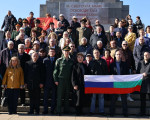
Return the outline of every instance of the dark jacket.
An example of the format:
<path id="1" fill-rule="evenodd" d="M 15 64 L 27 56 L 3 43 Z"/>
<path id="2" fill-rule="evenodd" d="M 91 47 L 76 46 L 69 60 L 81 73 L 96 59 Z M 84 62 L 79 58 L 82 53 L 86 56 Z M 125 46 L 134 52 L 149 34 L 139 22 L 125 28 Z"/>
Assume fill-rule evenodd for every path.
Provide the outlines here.
<path id="1" fill-rule="evenodd" d="M 77 51 L 77 52 L 81 52 L 85 57 L 87 54 L 91 54 L 92 56 L 92 47 L 88 44 L 86 45 L 82 45 L 78 46 Z"/>
<path id="2" fill-rule="evenodd" d="M 76 31 L 77 28 L 82 26 L 80 24 L 79 22 L 74 23 L 76 22 L 72 21 L 71 24 L 72 29 L 73 27 L 73 31 Z"/>
<path id="3" fill-rule="evenodd" d="M 108 75 L 108 71 L 107 64 L 105 60 L 100 58 L 99 60 L 94 60 L 89 63 L 88 68 L 90 70 L 90 74 L 93 75 Z"/>
<path id="4" fill-rule="evenodd" d="M 81 28 L 77 28 L 77 34 L 78 40 L 78 44 L 81 45 L 81 40 L 84 36 L 87 40 L 87 42 L 88 44 L 92 33 L 92 30 L 91 29 L 86 27 L 85 28 L 79 27 Z"/>
<path id="5" fill-rule="evenodd" d="M 24 72 L 25 78 L 25 83 L 26 83 L 29 90 L 36 89 L 40 88 L 40 87 L 39 85 L 44 83 L 44 74 L 43 70 L 44 72 L 44 67 L 43 63 L 42 63 L 38 61 L 34 63 L 31 59 L 31 61 L 26 62 L 25 67 L 25 74 Z"/>
<path id="6" fill-rule="evenodd" d="M 70 25 L 67 19 L 64 18 L 62 21 L 58 20 L 63 24 L 64 24 L 64 31 L 66 31 L 68 26 L 70 26 Z"/>
<path id="7" fill-rule="evenodd" d="M 19 52 L 17 55 L 18 59 L 19 57 L 21 68 L 22 66 L 23 71 L 25 71 L 25 63 L 30 60 L 30 55 L 28 55 L 28 54 L 24 52 L 23 55 L 19 55 Z"/>
<path id="8" fill-rule="evenodd" d="M 90 38 L 90 42 L 89 42 L 92 47 L 94 48 L 94 47 L 97 43 L 97 41 L 101 40 L 103 44 L 104 49 L 105 48 L 107 44 L 108 41 L 106 35 L 105 34 L 101 34 L 99 37 L 98 34 L 92 34 Z"/>
<path id="9" fill-rule="evenodd" d="M 143 77 L 141 88 L 141 93 L 150 93 L 150 61 L 149 59 L 148 63 L 145 63 L 143 59 L 142 62 L 141 60 L 138 64 L 137 71 L 138 75 L 139 73 L 143 74 L 141 73 L 145 73 L 148 75 L 145 77 Z"/>
<path id="10" fill-rule="evenodd" d="M 98 24 L 100 25 L 95 25 L 93 26 L 94 32 L 95 34 L 96 32 L 96 27 L 99 26 L 102 28 L 102 33 L 105 34 L 105 30 L 103 26 L 104 25 Z"/>
<path id="11" fill-rule="evenodd" d="M 12 57 L 17 55 L 17 51 L 14 49 L 11 50 L 11 51 L 7 48 L 3 49 L 0 53 L 0 58 L 2 70 L 2 77 L 4 74 L 6 69 L 9 65 L 9 62 L 11 58 Z M 10 55 L 10 53 L 11 53 L 11 54 Z"/>
<path id="12" fill-rule="evenodd" d="M 44 86 L 48 87 L 49 86 L 50 87 L 55 86 L 53 75 L 53 73 L 55 65 L 56 57 L 54 57 L 54 61 L 52 62 L 49 55 L 48 57 L 46 57 L 43 61 L 43 62 L 45 69 L 45 79 Z"/>
<path id="13" fill-rule="evenodd" d="M 115 30 L 115 32 L 120 31 L 122 35 L 123 40 L 124 39 L 126 34 L 128 33 L 127 29 L 123 27 L 121 28 L 115 28 L 114 32 Z"/>
<path id="14" fill-rule="evenodd" d="M 116 38 L 113 39 L 117 42 L 116 43 L 117 47 L 121 48 L 122 46 L 122 41 L 125 40 L 121 37 L 120 39 Z"/>
<path id="15" fill-rule="evenodd" d="M 139 45 L 134 47 L 133 54 L 135 62 L 136 68 L 138 64 L 138 62 L 139 62 L 144 59 L 144 52 L 146 51 L 150 52 L 150 50 L 149 46 L 148 46 L 144 44 L 145 45 Z"/>
<path id="16" fill-rule="evenodd" d="M 12 39 L 11 38 L 8 42 L 5 38 L 2 42 L 2 45 L 0 45 L 1 49 L 0 51 L 8 47 L 7 46 L 7 45 L 9 41 L 12 41 L 14 44 L 15 47 L 15 41 Z"/>
<path id="17" fill-rule="evenodd" d="M 135 70 L 135 63 L 132 52 L 131 53 L 131 49 L 130 51 L 128 47 L 126 50 L 122 49 L 123 54 L 123 58 L 124 57 L 127 64 L 129 70 L 130 69 Z"/>
<path id="18" fill-rule="evenodd" d="M 3 22 L 2 27 L 2 28 L 5 27 L 5 31 L 9 31 L 8 30 L 12 32 L 15 28 L 15 24 L 17 23 L 16 17 L 15 19 L 14 15 L 11 15 L 9 18 L 8 15 L 6 15 Z"/>
<path id="19" fill-rule="evenodd" d="M 114 31 L 112 36 L 110 32 L 111 31 L 107 32 L 106 31 L 106 36 L 109 44 L 112 39 L 113 41 L 115 37 L 116 39 L 116 33 Z"/>
<path id="20" fill-rule="evenodd" d="M 72 82 L 73 87 L 77 85 L 78 87 L 78 89 L 84 88 L 84 75 L 87 75 L 88 74 L 88 70 L 86 65 L 82 63 L 76 63 L 73 67 L 71 80 Z M 81 65 L 82 65 L 84 70 L 83 69 L 82 71 Z M 83 72 L 84 71 L 84 74 Z"/>
<path id="21" fill-rule="evenodd" d="M 129 72 L 126 62 L 121 61 L 120 64 L 120 75 L 125 75 L 129 74 Z M 116 61 L 115 61 L 111 64 L 110 65 L 110 74 L 113 75 L 117 75 L 117 70 Z"/>

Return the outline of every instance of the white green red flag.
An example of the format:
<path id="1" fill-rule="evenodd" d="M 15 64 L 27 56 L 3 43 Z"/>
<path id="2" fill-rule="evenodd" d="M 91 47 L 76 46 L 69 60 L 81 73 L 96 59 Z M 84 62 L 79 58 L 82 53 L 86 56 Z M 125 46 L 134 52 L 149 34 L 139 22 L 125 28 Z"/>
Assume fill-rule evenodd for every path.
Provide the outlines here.
<path id="1" fill-rule="evenodd" d="M 126 94 L 131 93 L 135 91 L 140 91 L 142 82 L 143 75 L 141 74 L 134 74 L 132 75 L 86 75 L 84 76 L 85 88 L 85 93 L 88 94 L 92 93 L 101 94 Z"/>

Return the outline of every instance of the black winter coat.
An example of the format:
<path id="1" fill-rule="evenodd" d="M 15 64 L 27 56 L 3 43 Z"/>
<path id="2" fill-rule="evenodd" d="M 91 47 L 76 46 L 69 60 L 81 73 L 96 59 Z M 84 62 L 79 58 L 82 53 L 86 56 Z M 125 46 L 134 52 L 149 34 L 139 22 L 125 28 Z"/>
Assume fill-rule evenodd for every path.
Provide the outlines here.
<path id="1" fill-rule="evenodd" d="M 73 67 L 71 80 L 72 82 L 73 87 L 77 85 L 78 87 L 78 89 L 80 89 L 84 88 L 84 75 L 87 75 L 89 71 L 88 70 L 87 66 L 85 64 L 81 63 L 83 65 L 84 71 L 85 72 L 84 74 L 80 65 L 80 63 L 76 63 Z"/>
<path id="2" fill-rule="evenodd" d="M 129 74 L 128 66 L 127 66 L 126 62 L 121 61 L 120 66 L 120 75 L 125 75 Z M 117 68 L 115 60 L 111 65 L 110 63 L 110 74 L 113 75 L 117 75 Z"/>
<path id="3" fill-rule="evenodd" d="M 48 87 L 49 86 L 50 87 L 55 86 L 53 75 L 54 67 L 55 67 L 56 57 L 55 57 L 53 62 L 52 63 L 49 56 L 47 57 L 43 60 L 43 62 L 45 70 L 45 81 L 44 86 Z"/>
<path id="4" fill-rule="evenodd" d="M 31 59 L 31 61 L 26 62 L 25 67 L 25 74 L 24 72 L 25 79 L 25 83 L 26 83 L 29 90 L 36 89 L 37 89 L 41 86 L 39 85 L 44 83 L 44 75 L 45 77 L 44 72 L 45 74 L 44 69 L 43 63 L 42 63 L 37 60 L 38 61 L 34 63 Z"/>
<path id="5" fill-rule="evenodd" d="M 138 64 L 137 71 L 138 75 L 139 73 L 143 74 L 141 73 L 145 73 L 148 75 L 145 77 L 143 77 L 141 88 L 141 93 L 150 93 L 150 61 L 149 59 L 148 63 L 145 63 L 143 59 L 142 62 L 141 60 Z"/>
<path id="6" fill-rule="evenodd" d="M 90 42 L 89 42 L 92 47 L 94 48 L 94 47 L 97 43 L 97 41 L 101 40 L 103 44 L 104 49 L 105 48 L 107 44 L 108 41 L 106 35 L 105 34 L 101 34 L 99 37 L 98 34 L 92 34 L 90 38 Z"/>
<path id="7" fill-rule="evenodd" d="M 10 31 L 12 32 L 15 28 L 15 24 L 17 23 L 16 17 L 15 19 L 14 15 L 11 15 L 9 18 L 8 15 L 6 15 L 3 22 L 2 27 L 2 28 L 5 27 L 5 31 L 9 30 Z"/>
<path id="8" fill-rule="evenodd" d="M 139 45 L 134 47 L 133 54 L 135 62 L 136 68 L 138 64 L 141 60 L 145 59 L 144 58 L 144 52 L 146 51 L 150 52 L 150 50 L 149 46 L 144 44 L 145 45 Z"/>
<path id="9" fill-rule="evenodd" d="M 107 64 L 105 60 L 100 58 L 99 60 L 94 60 L 89 63 L 88 69 L 90 70 L 90 74 L 93 75 L 108 75 L 108 71 Z"/>

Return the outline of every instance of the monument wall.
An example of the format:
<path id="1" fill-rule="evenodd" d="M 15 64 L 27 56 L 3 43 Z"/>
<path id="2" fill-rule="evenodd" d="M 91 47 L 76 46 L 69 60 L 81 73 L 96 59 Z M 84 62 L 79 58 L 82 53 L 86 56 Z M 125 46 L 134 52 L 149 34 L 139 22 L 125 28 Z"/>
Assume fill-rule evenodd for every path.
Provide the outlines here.
<path id="1" fill-rule="evenodd" d="M 114 23 L 114 20 L 117 16 L 117 18 L 122 19 L 126 17 L 129 13 L 129 6 L 127 5 L 123 5 L 123 2 L 119 0 L 82 0 L 47 0 L 45 5 L 40 5 L 40 17 L 45 17 L 46 12 L 47 13 L 49 13 L 53 16 L 54 14 L 57 18 L 59 15 L 60 14 L 64 14 L 65 18 L 69 20 L 69 22 L 71 22 L 72 16 L 77 16 L 79 20 L 83 17 L 86 16 L 90 19 L 92 24 L 94 24 L 94 22 L 97 18 L 99 21 L 100 19 L 101 25 L 102 23 L 107 30 L 109 25 Z"/>

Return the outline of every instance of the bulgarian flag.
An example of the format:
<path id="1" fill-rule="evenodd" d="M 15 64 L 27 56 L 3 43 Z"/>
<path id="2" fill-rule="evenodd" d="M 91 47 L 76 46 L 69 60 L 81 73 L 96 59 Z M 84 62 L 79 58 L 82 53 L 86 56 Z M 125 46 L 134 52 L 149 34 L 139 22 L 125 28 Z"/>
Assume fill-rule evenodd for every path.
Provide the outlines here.
<path id="1" fill-rule="evenodd" d="M 93 93 L 98 94 L 126 94 L 131 93 L 135 91 L 140 91 L 142 82 L 143 75 L 141 74 L 135 74 L 133 75 L 86 75 L 84 76 L 85 88 L 85 94 L 89 94 Z"/>
<path id="2" fill-rule="evenodd" d="M 40 25 L 39 25 L 43 30 L 47 30 L 49 27 L 49 25 L 52 21 L 54 23 L 54 27 L 57 28 L 57 20 L 53 18 L 49 17 L 49 18 L 42 17 L 40 18 L 36 18 L 40 20 Z"/>

